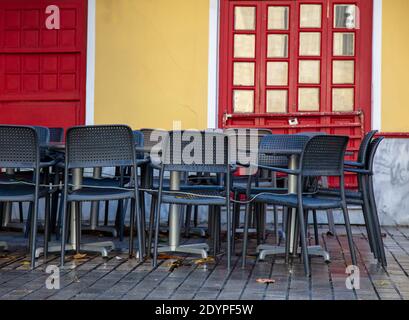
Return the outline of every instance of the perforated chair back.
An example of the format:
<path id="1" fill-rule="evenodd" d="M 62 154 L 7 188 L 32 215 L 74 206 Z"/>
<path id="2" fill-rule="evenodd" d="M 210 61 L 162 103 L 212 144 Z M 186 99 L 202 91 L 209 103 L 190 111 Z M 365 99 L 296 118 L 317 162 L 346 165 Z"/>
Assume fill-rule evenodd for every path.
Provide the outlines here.
<path id="1" fill-rule="evenodd" d="M 54 128 L 49 128 L 50 140 L 50 142 L 62 142 L 64 137 L 64 129 L 62 128 L 56 127 L 52 127 Z"/>
<path id="2" fill-rule="evenodd" d="M 272 134 L 272 131 L 268 129 L 248 128 L 228 128 L 224 130 L 224 133 L 228 135 L 234 135 L 241 134 L 239 135 L 255 134 L 263 136 L 266 135 Z"/>
<path id="3" fill-rule="evenodd" d="M 300 132 L 302 133 L 297 133 L 297 135 L 302 135 L 310 137 L 313 137 L 319 135 L 327 135 L 327 133 L 325 132 Z"/>
<path id="4" fill-rule="evenodd" d="M 309 137 L 304 135 L 276 135 L 267 135 L 262 138 L 259 146 L 259 150 L 267 149 L 268 150 L 277 150 L 288 149 L 303 150 L 307 141 L 309 140 Z M 281 167 L 288 167 L 288 156 L 281 156 L 267 155 L 259 152 L 258 164 L 266 166 Z"/>
<path id="5" fill-rule="evenodd" d="M 384 139 L 384 137 L 379 137 L 372 140 L 369 147 L 368 155 L 366 163 L 366 169 L 372 172 L 373 172 L 374 161 L 376 153 L 381 143 Z"/>
<path id="6" fill-rule="evenodd" d="M 135 145 L 135 147 L 143 147 L 144 145 L 144 136 L 142 132 L 138 130 L 134 130 L 133 132 L 133 136 Z M 138 152 L 137 151 L 136 156 L 138 159 L 142 159 L 144 156 L 144 154 L 142 152 Z"/>
<path id="7" fill-rule="evenodd" d="M 347 136 L 322 135 L 310 138 L 307 143 L 301 159 L 301 168 L 303 176 L 339 176 L 343 175 L 344 159 L 345 153 L 349 139 Z"/>
<path id="8" fill-rule="evenodd" d="M 38 168 L 39 158 L 39 141 L 37 132 L 34 128 L 22 126 L 8 126 L 0 125 L 0 168 Z"/>
<path id="9" fill-rule="evenodd" d="M 166 137 L 163 147 L 163 152 L 162 161 L 165 170 L 171 170 L 185 172 L 222 173 L 227 173 L 229 169 L 229 144 L 227 135 L 220 133 L 208 131 L 171 131 Z"/>
<path id="10" fill-rule="evenodd" d="M 133 133 L 134 142 L 136 147 L 143 147 L 144 143 L 144 136 L 142 132 L 138 130 L 134 130 Z"/>
<path id="11" fill-rule="evenodd" d="M 87 126 L 73 127 L 68 129 L 66 137 L 66 165 L 67 169 L 76 168 L 111 167 L 130 166 L 135 164 L 135 149 L 133 133 L 129 127 L 124 125 L 102 125 L 100 126 Z"/>
<path id="12" fill-rule="evenodd" d="M 50 133 L 49 128 L 41 126 L 34 126 L 32 127 L 36 130 L 38 137 L 40 146 L 48 146 L 50 141 Z"/>
<path id="13" fill-rule="evenodd" d="M 373 138 L 377 133 L 378 131 L 376 130 L 374 130 L 367 133 L 362 140 L 360 146 L 358 153 L 358 159 L 357 159 L 359 163 L 364 163 L 366 159 L 367 161 L 370 144 Z"/>

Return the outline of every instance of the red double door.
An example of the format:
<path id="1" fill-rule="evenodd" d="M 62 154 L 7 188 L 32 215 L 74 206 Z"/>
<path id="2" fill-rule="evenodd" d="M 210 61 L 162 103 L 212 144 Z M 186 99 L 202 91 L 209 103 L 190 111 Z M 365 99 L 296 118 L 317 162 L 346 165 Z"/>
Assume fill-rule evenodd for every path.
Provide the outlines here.
<path id="1" fill-rule="evenodd" d="M 68 127 L 74 125 L 85 124 L 85 107 L 86 67 L 87 1 L 79 0 L 0 0 L 0 124 L 41 125 L 51 127 Z M 51 5 L 59 7 L 60 19 L 60 29 L 47 29 L 46 21 L 50 14 L 46 13 L 46 8 Z"/>
<path id="2" fill-rule="evenodd" d="M 296 133 L 304 131 L 323 131 L 332 134 L 348 135 L 350 139 L 350 150 L 357 152 L 362 137 L 365 131 L 370 130 L 371 118 L 371 71 L 372 41 L 372 0 L 285 0 L 259 1 L 221 0 L 219 123 L 219 127 L 255 127 L 272 129 L 276 133 Z"/>

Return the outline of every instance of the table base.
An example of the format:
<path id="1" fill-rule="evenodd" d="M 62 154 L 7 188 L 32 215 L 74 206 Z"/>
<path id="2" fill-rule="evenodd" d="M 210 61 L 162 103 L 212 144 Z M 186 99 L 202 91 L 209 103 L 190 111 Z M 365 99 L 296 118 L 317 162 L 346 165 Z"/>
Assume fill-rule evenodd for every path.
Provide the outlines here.
<path id="1" fill-rule="evenodd" d="M 284 247 L 268 245 L 263 244 L 258 246 L 256 251 L 258 254 L 258 259 L 261 260 L 265 260 L 266 256 L 270 255 L 274 255 L 285 254 L 286 252 L 286 248 Z M 330 256 L 328 252 L 324 250 L 321 246 L 309 246 L 307 247 L 308 251 L 308 255 L 313 256 L 319 256 L 323 257 L 325 262 L 328 263 L 330 262 Z M 298 248 L 297 253 L 301 253 L 301 248 Z"/>
<path id="2" fill-rule="evenodd" d="M 8 222 L 4 227 L 4 229 L 15 230 L 21 231 L 25 232 L 26 228 L 26 223 L 16 222 Z M 41 226 L 40 224 L 39 226 Z"/>
<path id="3" fill-rule="evenodd" d="M 92 252 L 101 253 L 102 257 L 107 257 L 110 251 L 114 250 L 116 248 L 115 247 L 114 243 L 110 241 L 105 241 L 107 242 L 99 242 L 82 244 L 81 247 L 81 252 Z M 48 252 L 60 252 L 61 250 L 61 243 L 51 243 L 48 248 Z M 35 257 L 37 258 L 41 255 L 40 254 L 44 252 L 44 247 L 40 247 L 36 249 Z M 66 247 L 66 251 L 69 251 L 76 250 L 75 246 L 72 244 L 66 244 L 65 249 Z"/>
<path id="4" fill-rule="evenodd" d="M 200 244 L 180 245 L 175 247 L 171 246 L 167 246 L 159 247 L 158 249 L 158 253 L 171 252 L 187 253 L 192 254 L 197 254 L 202 256 L 202 258 L 207 258 L 208 256 L 209 246 L 205 243 L 198 243 Z"/>
<path id="5" fill-rule="evenodd" d="M 0 241 L 0 248 L 3 248 L 3 250 L 8 250 L 8 243 L 3 241 Z"/>

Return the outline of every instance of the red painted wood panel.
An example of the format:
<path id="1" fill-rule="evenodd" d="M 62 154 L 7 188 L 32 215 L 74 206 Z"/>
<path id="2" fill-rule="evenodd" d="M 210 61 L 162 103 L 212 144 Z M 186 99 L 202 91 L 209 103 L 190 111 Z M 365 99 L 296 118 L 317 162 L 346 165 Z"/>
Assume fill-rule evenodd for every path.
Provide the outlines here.
<path id="1" fill-rule="evenodd" d="M 222 0 L 221 5 L 220 60 L 219 127 L 223 128 L 234 127 L 254 127 L 271 129 L 276 133 L 297 133 L 305 131 L 322 131 L 331 134 L 349 135 L 350 139 L 349 150 L 355 152 L 355 158 L 359 148 L 360 142 L 365 132 L 371 130 L 371 70 L 372 48 L 372 0 L 274 0 L 266 1 Z M 356 5 L 359 9 L 359 27 L 354 29 L 340 28 L 334 28 L 334 11 L 335 5 Z M 234 34 L 254 34 L 256 38 L 256 53 L 254 59 L 238 59 L 234 57 Z M 233 62 L 255 62 L 255 79 L 254 86 L 235 86 L 233 82 Z M 301 56 L 299 51 L 300 32 L 308 32 L 321 33 L 321 54 L 317 56 Z M 354 84 L 334 84 L 332 70 L 333 61 L 355 61 Z M 315 60 L 320 62 L 320 81 L 316 84 L 307 84 L 299 83 L 298 65 L 300 60 Z M 234 30 L 234 11 L 236 7 L 254 7 L 256 11 L 256 24 L 255 30 Z M 266 82 L 267 62 L 288 62 L 288 83 L 284 85 L 270 86 Z M 354 90 L 354 109 L 347 112 L 334 111 L 332 107 L 332 90 L 337 88 L 346 88 Z M 353 56 L 334 56 L 333 47 L 333 36 L 335 32 L 342 32 L 353 33 L 355 38 Z M 276 58 L 267 58 L 267 38 L 269 34 L 288 35 L 288 57 Z M 233 91 L 242 89 L 254 90 L 254 113 L 240 113 L 234 112 L 233 101 Z M 268 113 L 266 105 L 266 90 L 288 90 L 288 100 L 285 113 Z M 299 110 L 298 92 L 299 88 L 315 88 L 320 90 L 319 99 L 319 110 L 304 112 Z M 269 30 L 267 24 L 269 7 L 287 7 L 289 11 L 289 17 L 288 28 L 283 30 Z M 300 24 L 301 5 L 321 5 L 321 27 L 314 27 L 302 28 Z M 355 185 L 355 181 L 348 179 L 349 185 Z"/>
<path id="2" fill-rule="evenodd" d="M 1 0 L 0 5 L 0 123 L 7 124 L 20 124 L 68 127 L 85 123 L 85 97 L 86 67 L 87 1 L 77 0 Z M 60 8 L 60 20 L 61 24 L 59 30 L 50 30 L 46 28 L 46 7 L 53 4 Z"/>

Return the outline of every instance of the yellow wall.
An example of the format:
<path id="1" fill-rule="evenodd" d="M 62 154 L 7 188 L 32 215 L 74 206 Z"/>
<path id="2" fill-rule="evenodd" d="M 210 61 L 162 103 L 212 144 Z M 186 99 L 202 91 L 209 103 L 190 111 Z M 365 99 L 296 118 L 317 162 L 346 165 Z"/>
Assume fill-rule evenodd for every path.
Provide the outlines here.
<path id="1" fill-rule="evenodd" d="M 209 0 L 96 0 L 96 45 L 95 124 L 118 123 L 128 124 L 134 128 L 148 127 L 170 129 L 174 120 L 181 120 L 183 128 L 205 128 L 207 123 L 207 85 L 208 63 L 208 34 Z"/>
<path id="2" fill-rule="evenodd" d="M 383 0 L 383 28 L 382 69 L 382 131 L 387 132 L 409 132 L 409 21 L 408 17 L 409 9 L 409 0 Z"/>

